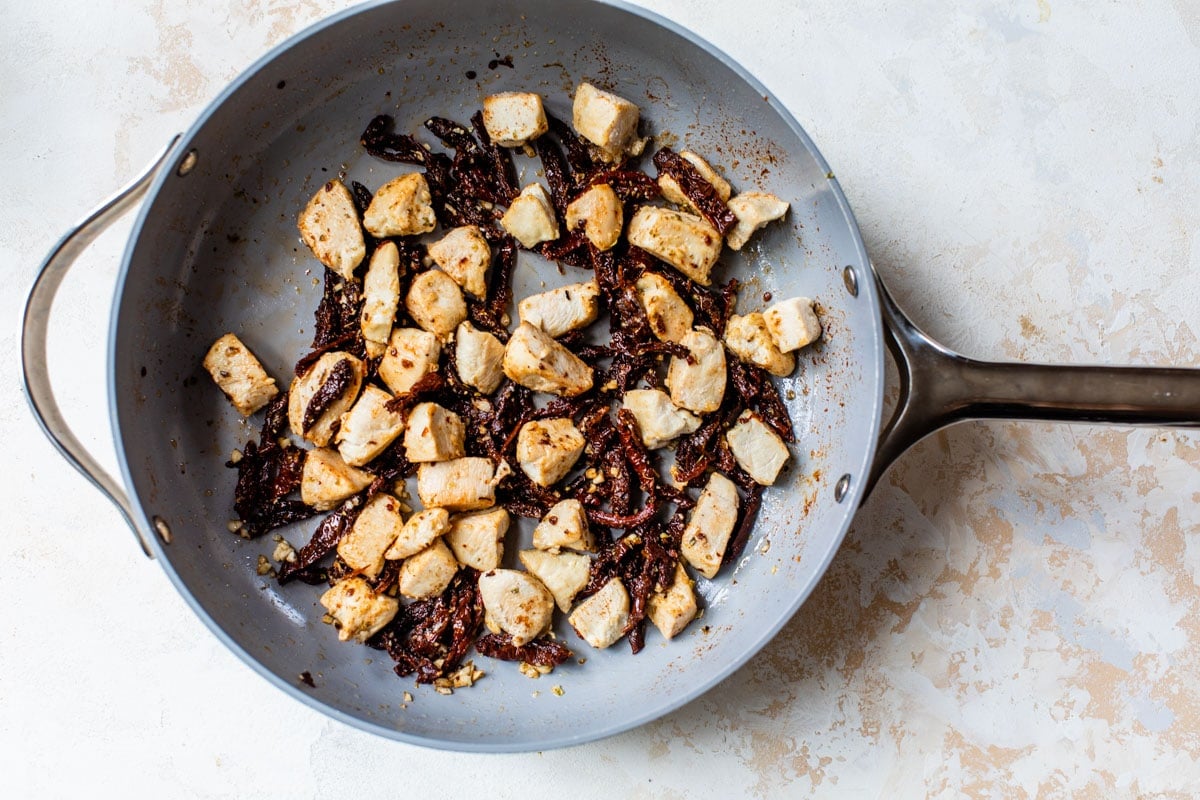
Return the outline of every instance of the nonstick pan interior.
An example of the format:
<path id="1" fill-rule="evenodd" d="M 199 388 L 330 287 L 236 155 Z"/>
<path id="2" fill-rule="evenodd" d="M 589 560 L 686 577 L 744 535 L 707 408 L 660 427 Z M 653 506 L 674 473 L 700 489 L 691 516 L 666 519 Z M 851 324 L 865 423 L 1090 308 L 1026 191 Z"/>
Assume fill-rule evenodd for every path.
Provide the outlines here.
<path id="1" fill-rule="evenodd" d="M 181 592 L 219 637 L 282 689 L 344 721 L 409 742 L 468 750 L 534 750 L 598 738 L 655 718 L 709 688 L 755 653 L 792 614 L 820 577 L 849 524 L 878 430 L 883 358 L 876 297 L 856 227 L 830 169 L 776 100 L 720 54 L 643 11 L 579 0 L 456 3 L 413 1 L 363 7 L 332 18 L 274 51 L 234 84 L 183 138 L 176 163 L 195 150 L 194 169 L 163 171 L 135 228 L 113 310 L 111 398 L 124 474 L 147 532 L 159 517 L 172 533 L 169 546 L 154 538 L 160 561 Z M 792 212 L 739 254 L 726 253 L 718 280 L 737 275 L 743 282 L 739 312 L 763 307 L 763 297 L 815 296 L 825 310 L 827 337 L 782 384 L 800 438 L 791 468 L 767 494 L 756 529 L 737 568 L 700 583 L 705 615 L 669 645 L 651 631 L 644 652 L 632 657 L 625 643 L 594 652 L 561 622 L 557 632 L 586 664 L 571 662 L 536 682 L 506 664 L 475 657 L 487 677 L 447 698 L 394 675 L 387 655 L 337 641 L 334 629 L 321 623 L 320 587 L 282 586 L 255 573 L 256 560 L 275 546 L 269 537 L 247 542 L 229 533 L 234 472 L 224 466 L 232 450 L 256 435 L 257 417 L 244 424 L 199 366 L 207 346 L 227 330 L 240 335 L 282 385 L 311 340 L 321 267 L 298 240 L 295 217 L 320 184 L 340 174 L 374 188 L 411 167 L 374 161 L 357 144 L 362 127 L 377 113 L 393 114 L 399 128 L 435 145 L 419 124 L 433 114 L 466 121 L 487 94 L 505 90 L 538 90 L 551 112 L 569 120 L 571 91 L 584 78 L 610 88 L 640 104 L 645 135 L 707 155 L 739 189 L 762 188 L 791 201 Z M 589 276 L 523 255 L 515 284 L 516 297 Z M 297 547 L 307 541 L 315 520 L 281 531 Z M 508 560 L 529 540 L 525 526 L 508 539 Z M 846 266 L 860 275 L 855 295 L 846 287 Z M 850 491 L 838 502 L 834 485 L 848 474 Z"/>

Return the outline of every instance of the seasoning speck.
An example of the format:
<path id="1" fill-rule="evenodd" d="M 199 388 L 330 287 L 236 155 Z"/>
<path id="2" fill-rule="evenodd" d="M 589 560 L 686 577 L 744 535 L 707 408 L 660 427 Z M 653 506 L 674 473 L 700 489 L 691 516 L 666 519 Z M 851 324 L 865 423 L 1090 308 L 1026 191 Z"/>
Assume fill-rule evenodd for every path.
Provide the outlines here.
<path id="1" fill-rule="evenodd" d="M 308 671 L 303 671 L 298 677 L 300 682 L 311 688 L 315 688 L 315 683 L 312 674 Z"/>

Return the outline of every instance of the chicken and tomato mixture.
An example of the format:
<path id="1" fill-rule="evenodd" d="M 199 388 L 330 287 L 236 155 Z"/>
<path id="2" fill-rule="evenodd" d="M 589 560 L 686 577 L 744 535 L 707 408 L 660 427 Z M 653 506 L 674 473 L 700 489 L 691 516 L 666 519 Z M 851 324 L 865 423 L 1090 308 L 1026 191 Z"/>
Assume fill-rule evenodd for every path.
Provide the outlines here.
<path id="1" fill-rule="evenodd" d="M 558 612 L 587 646 L 604 649 L 625 638 L 635 654 L 645 646 L 648 622 L 668 641 L 682 632 L 700 611 L 693 575 L 711 579 L 739 556 L 755 521 L 764 488 L 775 483 L 791 457 L 794 429 L 771 376 L 789 376 L 799 352 L 822 335 L 812 299 L 797 297 L 737 315 L 738 278 L 714 286 L 714 271 L 725 247 L 741 249 L 759 229 L 788 213 L 787 201 L 754 188 L 739 193 L 698 153 L 661 147 L 650 157 L 656 176 L 637 168 L 649 140 L 639 137 L 639 108 L 624 98 L 585 82 L 574 93 L 571 124 L 552 116 L 534 92 L 489 95 L 467 126 L 436 116 L 424 124 L 445 152 L 395 130 L 389 116 L 371 119 L 360 140 L 369 156 L 404 167 L 375 190 L 334 180 L 322 185 L 299 215 L 299 235 L 326 271 L 313 341 L 284 391 L 233 332 L 214 343 L 203 363 L 241 415 L 265 411 L 260 437 L 236 453 L 235 532 L 250 538 L 324 513 L 307 543 L 295 550 L 278 536 L 276 579 L 329 585 L 320 600 L 339 636 L 389 653 L 398 673 L 449 691 L 481 675 L 466 658 L 472 649 L 539 675 L 573 656 L 569 644 L 552 632 Z M 580 281 L 522 298 L 512 297 L 512 272 L 523 250 L 578 273 Z M 515 516 L 535 520 L 530 547 L 512 555 Z M 517 179 L 515 153 L 535 160 L 523 186 Z"/>

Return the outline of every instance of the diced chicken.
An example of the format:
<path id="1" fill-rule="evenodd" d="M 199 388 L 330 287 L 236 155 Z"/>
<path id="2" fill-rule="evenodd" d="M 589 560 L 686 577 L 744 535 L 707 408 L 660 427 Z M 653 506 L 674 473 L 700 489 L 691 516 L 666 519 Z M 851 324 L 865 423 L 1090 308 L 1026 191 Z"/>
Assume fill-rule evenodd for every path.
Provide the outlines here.
<path id="1" fill-rule="evenodd" d="M 460 515 L 453 518 L 445 539 L 460 563 L 483 572 L 498 568 L 503 557 L 504 539 L 510 524 L 510 514 L 501 506 L 490 510 Z"/>
<path id="2" fill-rule="evenodd" d="M 433 231 L 437 223 L 433 208 L 431 194 L 423 173 L 416 172 L 403 175 L 384 184 L 375 194 L 364 215 L 363 222 L 367 231 L 377 238 L 414 235 Z"/>
<path id="3" fill-rule="evenodd" d="M 535 577 L 527 573 L 508 569 L 494 569 L 480 576 L 478 586 L 487 617 L 492 623 L 511 636 L 514 645 L 519 646 L 526 644 L 545 632 L 551 624 L 554 606 L 554 598 L 550 591 Z"/>
<path id="4" fill-rule="evenodd" d="M 405 521 L 392 545 L 385 554 L 387 560 L 397 560 L 407 558 L 416 554 L 427 548 L 450 529 L 450 514 L 443 508 L 431 508 L 416 512 Z"/>
<path id="5" fill-rule="evenodd" d="M 819 339 L 822 333 L 822 326 L 814 310 L 812 300 L 804 297 L 797 297 L 781 301 L 765 310 L 763 316 L 768 331 L 779 350 L 785 353 L 803 348 Z"/>
<path id="6" fill-rule="evenodd" d="M 714 472 L 699 497 L 682 535 L 681 556 L 706 578 L 713 578 L 719 570 L 731 534 L 736 524 L 739 501 L 736 486 L 727 478 L 719 473 Z"/>
<path id="7" fill-rule="evenodd" d="M 307 452 L 304 462 L 301 480 L 301 498 L 304 503 L 320 510 L 330 510 L 346 499 L 368 487 L 375 477 L 369 473 L 346 464 L 337 451 L 327 448 L 316 448 Z"/>
<path id="8" fill-rule="evenodd" d="M 434 334 L 415 328 L 394 328 L 378 369 L 379 376 L 392 392 L 399 395 L 409 392 L 413 385 L 428 373 L 436 371 L 440 355 L 440 343 Z"/>
<path id="9" fill-rule="evenodd" d="M 732 353 L 742 360 L 760 367 L 777 376 L 786 376 L 795 369 L 795 359 L 792 354 L 781 352 L 770 335 L 762 313 L 753 312 L 744 316 L 734 315 L 728 319 L 725 334 L 725 344 Z"/>
<path id="10" fill-rule="evenodd" d="M 293 380 L 288 397 L 288 415 L 290 427 L 294 434 L 310 441 L 319 447 L 327 446 L 333 437 L 333 426 L 354 403 L 361 387 L 365 370 L 363 362 L 349 353 L 338 351 L 323 354 L 307 372 Z M 347 362 L 351 371 L 351 379 L 341 392 L 315 420 L 306 431 L 304 424 L 306 412 L 310 403 L 332 374 L 341 362 Z"/>
<path id="11" fill-rule="evenodd" d="M 691 163 L 705 180 L 714 187 L 719 197 L 724 201 L 728 201 L 732 191 L 730 184 L 703 158 L 692 151 L 685 150 L 678 153 L 682 158 Z M 657 180 L 665 199 L 682 207 L 689 212 L 697 211 L 676 180 L 669 173 L 660 173 Z"/>
<path id="12" fill-rule="evenodd" d="M 411 283 L 405 302 L 408 312 L 417 325 L 444 340 L 468 317 L 466 305 L 460 286 L 442 270 L 432 269 L 417 275 Z"/>
<path id="13" fill-rule="evenodd" d="M 399 303 L 399 253 L 394 243 L 388 241 L 380 244 L 373 254 L 363 282 L 363 302 L 360 326 L 368 351 L 368 356 L 377 357 L 385 351 Z"/>
<path id="14" fill-rule="evenodd" d="M 665 208 L 643 205 L 634 214 L 628 226 L 627 237 L 629 243 L 641 248 L 674 267 L 695 282 L 706 286 L 711 283 L 710 273 L 721 252 L 722 242 L 720 233 L 701 217 Z"/>
<path id="15" fill-rule="evenodd" d="M 647 616 L 667 640 L 672 639 L 682 631 L 696 616 L 698 607 L 693 583 L 682 564 L 676 564 L 674 579 L 670 589 L 656 591 L 651 594 L 647 603 Z"/>
<path id="16" fill-rule="evenodd" d="M 459 415 L 433 402 L 424 402 L 416 405 L 409 414 L 406 424 L 404 443 L 407 460 L 413 463 L 445 461 L 462 457 L 465 453 L 465 427 Z"/>
<path id="17" fill-rule="evenodd" d="M 519 553 L 519 557 L 524 567 L 538 578 L 552 593 L 560 610 L 569 613 L 573 599 L 589 580 L 590 560 L 587 556 L 573 553 L 561 553 L 557 554 L 536 550 L 524 550 Z"/>
<path id="18" fill-rule="evenodd" d="M 740 415 L 735 425 L 726 432 L 726 439 L 731 452 L 740 467 L 758 483 L 765 486 L 773 485 L 789 456 L 788 448 L 781 438 L 754 412 L 747 410 Z"/>
<path id="19" fill-rule="evenodd" d="M 768 193 L 758 192 L 743 192 L 728 200 L 728 206 L 737 219 L 736 224 L 727 233 L 726 242 L 732 249 L 739 250 L 745 245 L 754 232 L 766 226 L 769 222 L 780 219 L 788 212 L 789 204 L 776 196 Z"/>
<path id="20" fill-rule="evenodd" d="M 630 101 L 600 89 L 584 81 L 577 89 L 573 103 L 573 126 L 578 133 L 599 148 L 606 161 L 619 162 L 635 144 L 639 119 L 639 108 Z"/>
<path id="21" fill-rule="evenodd" d="M 522 323 L 512 335 L 506 347 L 503 362 L 503 370 L 510 379 L 532 390 L 572 397 L 590 389 L 593 384 L 593 372 L 592 368 L 540 329 L 527 323 Z"/>
<path id="22" fill-rule="evenodd" d="M 502 147 L 520 147 L 547 132 L 549 127 L 541 96 L 531 92 L 503 92 L 485 97 L 483 104 L 483 125 L 493 143 Z"/>
<path id="23" fill-rule="evenodd" d="M 373 579 L 378 576 L 383 567 L 386 553 L 395 541 L 403 526 L 399 500 L 386 493 L 381 493 L 374 496 L 362 509 L 349 532 L 337 544 L 337 553 L 347 565 Z"/>
<path id="24" fill-rule="evenodd" d="M 615 191 L 607 184 L 601 183 L 592 186 L 569 204 L 566 210 L 566 226 L 569 231 L 573 231 L 582 226 L 586 237 L 600 251 L 610 250 L 619 240 L 623 225 L 623 207 Z"/>
<path id="25" fill-rule="evenodd" d="M 438 266 L 468 293 L 478 298 L 484 298 L 487 293 L 487 273 L 491 263 L 491 251 L 487 241 L 476 225 L 467 225 L 452 229 L 438 241 L 428 246 L 428 254 Z"/>
<path id="26" fill-rule="evenodd" d="M 708 328 L 694 328 L 679 342 L 689 350 L 690 358 L 671 357 L 666 382 L 673 402 L 678 406 L 699 414 L 715 411 L 720 405 L 725 392 L 726 378 L 726 365 L 724 349 Z"/>
<path id="27" fill-rule="evenodd" d="M 530 296 L 520 301 L 518 308 L 521 321 L 536 326 L 551 337 L 557 337 L 590 324 L 597 318 L 599 311 L 599 288 L 595 280 L 582 283 L 575 283 Z"/>
<path id="28" fill-rule="evenodd" d="M 341 416 L 339 428 L 334 440 L 344 461 L 351 466 L 362 466 L 383 452 L 404 430 L 404 414 L 387 410 L 387 403 L 392 399 L 392 395 L 372 385 L 367 385 L 353 407 Z"/>
<path id="29" fill-rule="evenodd" d="M 628 593 L 619 578 L 612 578 L 596 593 L 581 603 L 569 617 L 569 621 L 576 633 L 590 645 L 599 649 L 607 648 L 621 638 L 628 623 L 630 608 L 630 599 Z"/>
<path id="30" fill-rule="evenodd" d="M 324 184 L 309 201 L 299 218 L 298 225 L 302 240 L 322 264 L 336 272 L 346 280 L 350 280 L 356 267 L 360 264 L 366 253 L 365 244 L 356 206 L 348 189 L 337 179 Z"/>
<path id="31" fill-rule="evenodd" d="M 536 483 L 542 486 L 550 486 L 563 478 L 570 470 L 583 452 L 587 442 L 569 417 L 530 421 L 521 427 L 517 437 L 516 452 L 518 462 L 522 470 Z"/>
<path id="32" fill-rule="evenodd" d="M 635 285 L 639 299 L 645 311 L 652 332 L 660 341 L 681 342 L 683 338 L 692 328 L 694 317 L 691 309 L 667 279 L 655 273 L 647 271 L 640 276 Z"/>
<path id="33" fill-rule="evenodd" d="M 355 576 L 340 581 L 326 591 L 320 598 L 320 602 L 337 623 L 339 640 L 343 641 L 354 640 L 361 643 L 366 641 L 390 622 L 399 610 L 399 602 L 394 598 L 374 591 L 368 582 L 361 577 Z"/>
<path id="34" fill-rule="evenodd" d="M 418 469 L 418 495 L 426 508 L 439 507 L 454 511 L 465 511 L 489 508 L 495 505 L 495 486 L 501 478 L 490 459 L 479 457 L 465 457 L 446 461 L 422 464 Z"/>
<path id="35" fill-rule="evenodd" d="M 400 593 L 406 597 L 413 599 L 422 599 L 442 594 L 458 570 L 459 566 L 452 553 L 443 540 L 439 539 L 420 552 L 406 559 L 401 565 L 398 584 Z"/>
<path id="36" fill-rule="evenodd" d="M 649 449 L 659 448 L 681 435 L 694 432 L 701 424 L 700 418 L 686 410 L 676 407 L 667 394 L 659 389 L 634 389 L 626 392 L 623 397 L 623 406 L 632 412 L 638 424 L 643 444 Z"/>
<path id="37" fill-rule="evenodd" d="M 218 339 L 209 349 L 202 364 L 242 416 L 249 416 L 259 410 L 278 394 L 275 381 L 265 370 L 259 361 L 243 343 L 233 333 L 227 333 Z"/>
<path id="38" fill-rule="evenodd" d="M 539 183 L 532 183 L 524 187 L 501 218 L 501 225 L 526 248 L 532 248 L 540 243 L 557 239 L 560 235 L 555 211 L 546 190 Z"/>
<path id="39" fill-rule="evenodd" d="M 576 499 L 566 499 L 553 505 L 535 528 L 533 534 L 533 546 L 538 549 L 557 553 L 562 548 L 583 552 L 594 551 L 596 547 L 594 537 L 589 527 L 585 511 L 581 502 Z"/>
<path id="40" fill-rule="evenodd" d="M 456 355 L 455 361 L 460 380 L 484 394 L 491 394 L 499 385 L 504 376 L 502 364 L 505 350 L 504 346 L 497 337 L 489 332 L 476 329 L 469 321 L 463 321 L 457 329 L 455 337 Z"/>

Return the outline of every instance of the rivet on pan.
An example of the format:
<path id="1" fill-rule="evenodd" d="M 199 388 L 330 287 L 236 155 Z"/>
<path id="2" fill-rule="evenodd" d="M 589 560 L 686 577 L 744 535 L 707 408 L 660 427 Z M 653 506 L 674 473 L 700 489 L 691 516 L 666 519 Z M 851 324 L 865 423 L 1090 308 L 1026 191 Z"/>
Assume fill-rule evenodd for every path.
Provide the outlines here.
<path id="1" fill-rule="evenodd" d="M 181 176 L 185 176 L 191 172 L 197 164 L 198 158 L 197 150 L 193 148 L 187 152 L 181 161 L 177 169 L 177 175 Z"/>
<path id="2" fill-rule="evenodd" d="M 850 474 L 845 474 L 840 477 L 835 486 L 834 494 L 835 500 L 839 503 L 843 502 L 849 491 L 851 478 Z"/>
<path id="3" fill-rule="evenodd" d="M 170 544 L 172 541 L 172 533 L 167 523 L 160 516 L 156 515 L 152 518 L 155 529 L 164 544 Z"/>
<path id="4" fill-rule="evenodd" d="M 846 287 L 851 296 L 858 297 L 858 281 L 856 271 L 852 265 L 847 265 L 843 271 L 843 278 Z"/>

